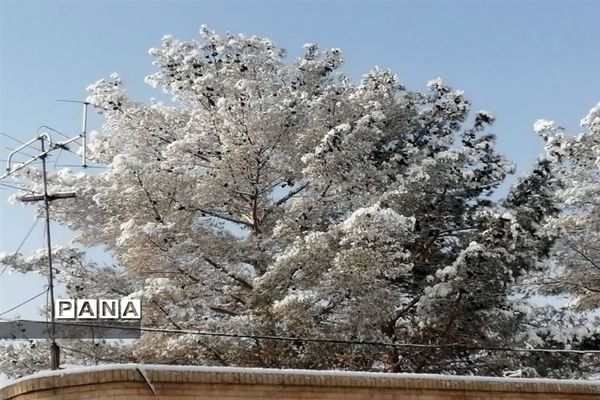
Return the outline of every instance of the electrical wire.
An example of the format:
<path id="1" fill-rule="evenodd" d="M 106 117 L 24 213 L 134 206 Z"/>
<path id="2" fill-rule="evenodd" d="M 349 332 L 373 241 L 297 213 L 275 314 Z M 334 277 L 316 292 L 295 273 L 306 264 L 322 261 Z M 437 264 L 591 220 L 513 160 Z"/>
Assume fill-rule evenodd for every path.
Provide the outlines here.
<path id="1" fill-rule="evenodd" d="M 16 152 L 31 158 L 35 158 L 35 157 L 30 155 L 30 154 L 23 152 L 21 148 L 21 150 L 17 150 L 7 146 L 4 146 L 4 147 L 12 152 Z"/>
<path id="2" fill-rule="evenodd" d="M 28 231 L 25 236 L 20 243 L 18 247 L 14 253 L 13 252 L 13 257 L 15 257 L 19 252 L 37 225 L 40 219 L 36 218 L 33 224 Z M 9 266 L 7 264 L 0 273 L 0 276 L 2 276 Z"/>
<path id="3" fill-rule="evenodd" d="M 0 136 L 1 135 L 19 143 L 24 145 L 26 143 L 18 139 L 3 132 L 0 132 Z"/>
<path id="4" fill-rule="evenodd" d="M 41 125 L 43 126 L 38 127 L 36 131 L 37 134 L 39 134 L 41 129 L 47 129 L 58 134 L 67 139 L 70 139 L 67 135 L 62 132 L 50 127 L 46 125 Z"/>
<path id="5" fill-rule="evenodd" d="M 132 330 L 151 333 L 158 333 L 178 335 L 180 334 L 213 337 L 220 337 L 236 339 L 245 339 L 279 341 L 301 343 L 339 344 L 344 345 L 372 346 L 379 347 L 407 348 L 430 349 L 449 349 L 483 351 L 506 352 L 535 353 L 544 353 L 577 354 L 583 355 L 588 354 L 600 354 L 600 350 L 549 349 L 543 348 L 490 347 L 465 345 L 455 343 L 442 345 L 389 342 L 365 341 L 358 341 L 338 339 L 325 339 L 305 337 L 275 336 L 213 332 L 189 330 L 143 327 L 139 327 L 112 325 L 105 325 L 82 322 L 74 322 L 72 323 L 61 321 L 60 325 L 66 325 L 112 329 Z M 17 320 L 12 322 L 40 322 L 31 320 Z"/>
<path id="6" fill-rule="evenodd" d="M 94 355 L 90 353 L 76 349 L 75 349 L 61 345 L 60 349 L 88 356 L 89 357 L 94 358 L 101 361 L 112 363 L 120 363 L 123 361 L 121 360 L 109 359 Z"/>
<path id="7" fill-rule="evenodd" d="M 59 152 L 56 159 L 54 163 L 54 168 L 56 168 L 61 155 L 62 155 L 63 148 L 60 148 Z"/>
<path id="8" fill-rule="evenodd" d="M 46 288 L 45 290 L 26 300 L 11 308 L 0 313 L 0 316 L 2 316 L 21 307 L 22 306 L 29 303 L 34 300 L 43 295 L 50 289 Z M 25 322 L 36 322 L 34 321 L 22 321 Z M 15 321 L 10 321 L 13 322 Z"/>
<path id="9" fill-rule="evenodd" d="M 88 168 L 105 169 L 109 168 L 106 166 L 97 166 L 87 165 L 85 166 L 77 164 L 58 164 L 54 166 L 57 167 L 71 167 Z"/>
<path id="10" fill-rule="evenodd" d="M 44 311 L 45 321 L 46 327 L 48 330 L 49 322 L 48 314 L 49 306 L 49 291 L 50 290 L 46 291 L 46 308 Z M 48 331 L 48 335 L 50 336 L 47 338 L 51 340 L 49 330 Z"/>
<path id="11" fill-rule="evenodd" d="M 69 149 L 69 148 L 65 146 L 60 148 L 63 149 L 77 156 L 80 156 L 80 154 L 79 154 L 74 151 Z"/>
<path id="12" fill-rule="evenodd" d="M 39 161 L 35 161 L 32 163 L 28 165 L 39 163 L 41 163 L 41 160 L 37 160 Z M 6 159 L 0 159 L 0 162 L 8 162 L 8 160 Z"/>
<path id="13" fill-rule="evenodd" d="M 38 193 L 42 193 L 41 192 L 37 192 L 30 189 L 23 188 L 21 187 L 15 186 L 2 182 L 0 182 L 0 185 L 3 186 L 14 189 L 26 191 L 34 194 Z"/>

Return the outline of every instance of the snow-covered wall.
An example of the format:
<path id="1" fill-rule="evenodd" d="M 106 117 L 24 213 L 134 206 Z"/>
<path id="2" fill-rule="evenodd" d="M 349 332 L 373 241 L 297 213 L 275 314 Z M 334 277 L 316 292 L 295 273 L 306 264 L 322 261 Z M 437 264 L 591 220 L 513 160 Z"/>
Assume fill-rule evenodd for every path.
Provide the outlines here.
<path id="1" fill-rule="evenodd" d="M 581 381 L 471 377 L 428 375 L 321 371 L 172 366 L 127 364 L 71 369 L 41 373 L 23 378 L 0 390 L 0 399 L 28 400 L 37 399 L 134 399 L 146 399 L 159 398 L 163 400 L 188 399 L 209 400 L 307 399 L 360 400 L 364 399 L 409 400 L 507 400 L 531 400 L 542 399 L 565 400 L 600 399 L 600 383 Z"/>

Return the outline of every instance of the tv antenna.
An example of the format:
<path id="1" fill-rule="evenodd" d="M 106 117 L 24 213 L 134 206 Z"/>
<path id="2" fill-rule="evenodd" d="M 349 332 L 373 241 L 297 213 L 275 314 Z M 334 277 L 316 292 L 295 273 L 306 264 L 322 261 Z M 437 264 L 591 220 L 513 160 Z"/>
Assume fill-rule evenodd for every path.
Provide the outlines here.
<path id="1" fill-rule="evenodd" d="M 75 192 L 63 192 L 50 194 L 48 190 L 47 167 L 47 157 L 53 151 L 61 149 L 69 150 L 68 145 L 80 139 L 82 140 L 82 167 L 87 168 L 87 113 L 89 103 L 84 101 L 64 100 L 57 100 L 63 102 L 79 103 L 83 105 L 82 130 L 77 136 L 61 141 L 54 141 L 50 133 L 44 131 L 11 152 L 6 160 L 6 173 L 0 177 L 1 181 L 40 159 L 42 163 L 43 193 L 37 195 L 31 195 L 19 197 L 19 201 L 26 203 L 43 201 L 45 213 L 48 267 L 48 284 L 50 299 L 51 325 L 50 336 L 51 344 L 50 367 L 53 371 L 60 367 L 60 349 L 56 342 L 55 308 L 51 241 L 50 228 L 50 203 L 55 200 L 77 197 Z M 23 163 L 16 163 L 13 159 L 15 155 L 36 142 L 40 143 L 40 152 Z M 42 126 L 51 132 L 59 132 L 49 127 Z"/>
<path id="2" fill-rule="evenodd" d="M 82 116 L 82 130 L 79 136 L 82 140 L 82 167 L 87 169 L 87 115 L 89 102 L 84 101 L 70 100 L 59 99 L 58 102 L 78 103 L 83 105 Z"/>

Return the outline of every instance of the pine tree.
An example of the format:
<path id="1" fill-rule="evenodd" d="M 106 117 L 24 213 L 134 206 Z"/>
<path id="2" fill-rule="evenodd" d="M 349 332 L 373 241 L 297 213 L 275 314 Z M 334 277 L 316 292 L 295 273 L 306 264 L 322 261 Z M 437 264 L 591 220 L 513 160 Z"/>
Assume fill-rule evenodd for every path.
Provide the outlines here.
<path id="1" fill-rule="evenodd" d="M 122 357 L 144 362 L 321 368 L 333 368 L 450 373 L 502 373 L 502 364 L 465 347 L 518 344 L 526 315 L 511 298 L 514 283 L 538 267 L 552 240 L 541 231 L 543 219 L 554 212 L 544 161 L 502 202 L 489 197 L 513 169 L 512 164 L 494 150 L 494 136 L 485 131 L 495 118 L 487 111 L 474 112 L 469 126 L 470 104 L 463 93 L 435 79 L 424 93 L 407 91 L 391 71 L 374 68 L 356 85 L 339 71 L 344 61 L 339 49 L 325 50 L 309 43 L 302 58 L 286 64 L 284 51 L 265 38 L 224 35 L 202 28 L 202 41 L 183 42 L 166 35 L 161 48 L 150 50 L 159 71 L 146 80 L 174 99 L 172 106 L 157 102 L 147 105 L 130 100 L 118 75 L 92 84 L 88 101 L 104 115 L 107 123 L 90 141 L 89 159 L 107 166 L 107 171 L 93 176 L 62 169 L 50 178 L 52 190 L 76 190 L 79 197 L 54 203 L 53 217 L 73 231 L 79 244 L 103 247 L 120 264 L 115 268 L 103 268 L 86 261 L 83 253 L 57 259 L 56 267 L 72 296 L 129 295 L 143 299 L 145 325 L 167 328 L 359 341 L 402 342 L 443 346 L 438 350 L 392 350 L 378 347 L 146 334 L 135 345 L 123 349 Z M 42 255 L 27 262 L 21 256 L 2 258 L 16 270 L 42 270 Z"/>
<path id="2" fill-rule="evenodd" d="M 540 121 L 537 127 L 555 142 L 563 157 L 554 165 L 565 185 L 558 194 L 561 202 L 561 215 L 550 224 L 560 237 L 554 252 L 556 268 L 550 271 L 545 282 L 546 288 L 550 293 L 567 292 L 575 296 L 570 306 L 579 310 L 592 310 L 600 308 L 600 235 L 600 143 L 600 103 L 582 120 L 582 125 L 587 131 L 577 136 L 566 136 L 560 127 L 550 121 Z"/>

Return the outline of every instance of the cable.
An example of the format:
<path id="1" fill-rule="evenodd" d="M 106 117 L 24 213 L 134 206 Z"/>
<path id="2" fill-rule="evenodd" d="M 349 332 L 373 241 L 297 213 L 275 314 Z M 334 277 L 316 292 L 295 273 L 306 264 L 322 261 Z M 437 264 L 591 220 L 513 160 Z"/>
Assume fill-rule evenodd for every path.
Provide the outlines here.
<path id="1" fill-rule="evenodd" d="M 493 347 L 473 346 L 457 344 L 433 345 L 424 344 L 364 341 L 357 341 L 337 339 L 325 339 L 301 337 L 258 335 L 227 333 L 158 328 L 111 325 L 105 325 L 82 322 L 74 322 L 70 323 L 61 321 L 60 325 L 67 325 L 113 329 L 134 330 L 143 332 L 173 334 L 178 334 L 245 339 L 312 343 L 335 344 L 370 346 L 402 348 L 441 349 L 475 350 L 484 351 L 535 353 L 592 354 L 600 354 L 600 350 L 547 349 L 541 348 L 531 348 L 531 349 L 507 347 Z M 30 320 L 18 320 L 13 322 L 41 322 Z"/>
<path id="2" fill-rule="evenodd" d="M 4 146 L 4 147 L 12 152 L 20 153 L 21 154 L 31 158 L 34 158 L 34 156 L 29 155 L 29 154 L 22 151 L 22 148 L 21 150 L 17 150 L 7 146 Z"/>
<path id="3" fill-rule="evenodd" d="M 16 186 L 11 185 L 3 182 L 0 182 L 0 185 L 10 188 L 20 190 L 27 191 L 35 194 L 36 193 L 40 193 L 29 189 L 28 189 Z"/>
<path id="4" fill-rule="evenodd" d="M 89 357 L 94 358 L 101 361 L 112 363 L 121 363 L 122 361 L 117 360 L 113 359 L 109 359 L 94 355 L 81 350 L 75 349 L 61 345 L 61 349 L 75 353 L 77 353 L 88 356 Z"/>
<path id="5" fill-rule="evenodd" d="M 49 306 L 49 291 L 50 290 L 46 291 L 46 308 L 44 311 L 45 320 L 46 328 L 48 329 L 49 324 L 48 314 Z M 48 330 L 48 334 L 50 331 Z M 49 339 L 51 339 L 50 336 Z"/>
<path id="6" fill-rule="evenodd" d="M 89 168 L 106 169 L 109 167 L 105 166 L 98 166 L 86 165 L 86 166 L 75 164 L 57 164 L 59 165 L 55 165 L 55 167 L 70 167 Z"/>
<path id="7" fill-rule="evenodd" d="M 26 143 L 18 139 L 3 132 L 0 132 L 0 135 L 4 136 L 17 142 L 24 145 Z"/>
<path id="8" fill-rule="evenodd" d="M 77 156 L 79 156 L 81 155 L 75 152 L 76 151 L 70 150 L 68 147 L 64 146 L 66 147 L 61 147 L 61 149 L 63 149 Z"/>
<path id="9" fill-rule="evenodd" d="M 48 286 L 44 291 L 29 299 L 12 308 L 1 313 L 0 312 L 0 317 L 26 304 L 34 300 L 44 294 L 48 292 Z M 29 236 L 30 236 L 33 230 L 37 224 L 39 220 L 40 219 L 36 219 L 33 225 L 29 230 L 27 234 L 15 252 L 14 255 L 16 255 L 24 244 Z M 0 274 L 0 276 L 4 273 L 8 266 L 7 264 Z M 44 231 L 44 239 L 45 237 L 45 229 Z"/>
<path id="10" fill-rule="evenodd" d="M 38 127 L 36 131 L 37 134 L 39 134 L 41 129 L 44 128 L 56 133 L 62 136 L 67 139 L 70 139 L 67 135 L 62 132 L 50 127 L 46 125 L 41 125 L 43 126 Z"/>
<path id="11" fill-rule="evenodd" d="M 59 152 L 56 159 L 54 163 L 54 168 L 56 168 L 56 167 L 61 155 L 62 155 L 63 148 L 60 148 Z"/>
<path id="12" fill-rule="evenodd" d="M 5 163 L 9 161 L 6 159 L 0 159 L 0 162 L 4 162 Z M 35 161 L 29 165 L 33 164 L 40 163 L 41 163 L 41 159 L 40 161 Z"/>
<path id="13" fill-rule="evenodd" d="M 0 312 L 0 316 L 2 316 L 32 301 L 45 294 L 48 290 L 48 288 L 45 289 L 45 290 L 32 297 L 13 307 L 1 313 Z M 23 322 L 36 322 L 34 321 L 27 321 L 23 320 Z"/>
<path id="14" fill-rule="evenodd" d="M 16 250 L 13 254 L 14 258 L 19 252 L 33 231 L 40 219 L 36 218 L 33 225 L 31 227 L 24 237 Z M 0 273 L 0 276 L 2 276 L 9 266 L 7 264 Z"/>

